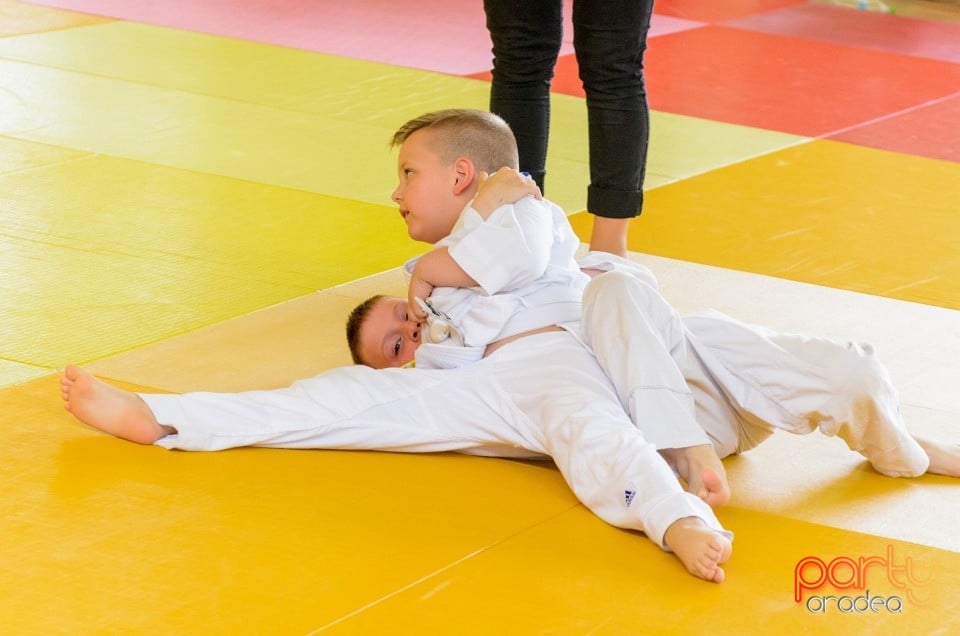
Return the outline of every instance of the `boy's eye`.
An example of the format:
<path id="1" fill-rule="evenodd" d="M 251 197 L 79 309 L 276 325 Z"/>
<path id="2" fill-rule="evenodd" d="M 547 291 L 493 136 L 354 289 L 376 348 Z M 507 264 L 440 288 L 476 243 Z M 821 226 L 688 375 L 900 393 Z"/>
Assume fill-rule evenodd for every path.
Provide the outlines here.
<path id="1" fill-rule="evenodd" d="M 394 347 L 394 356 L 398 356 L 400 351 L 401 345 L 401 339 L 398 339 Z"/>

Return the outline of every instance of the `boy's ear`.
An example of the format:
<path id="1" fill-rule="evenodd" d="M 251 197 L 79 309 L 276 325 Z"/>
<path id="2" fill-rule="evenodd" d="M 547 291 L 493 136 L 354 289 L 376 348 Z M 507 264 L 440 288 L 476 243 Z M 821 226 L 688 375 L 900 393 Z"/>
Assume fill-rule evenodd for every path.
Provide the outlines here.
<path id="1" fill-rule="evenodd" d="M 472 161 L 466 157 L 459 157 L 454 163 L 455 180 L 453 192 L 456 196 L 462 194 L 470 188 L 473 184 L 476 176 L 475 167 Z"/>

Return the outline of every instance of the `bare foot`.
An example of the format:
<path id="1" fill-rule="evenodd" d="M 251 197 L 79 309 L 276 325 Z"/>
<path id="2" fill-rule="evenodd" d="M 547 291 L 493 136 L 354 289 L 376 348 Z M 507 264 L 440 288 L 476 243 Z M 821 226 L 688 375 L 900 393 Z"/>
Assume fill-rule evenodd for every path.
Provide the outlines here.
<path id="1" fill-rule="evenodd" d="M 71 365 L 66 368 L 61 378 L 61 390 L 66 410 L 82 422 L 106 433 L 130 441 L 142 444 L 150 444 L 175 431 L 171 427 L 161 426 L 143 400 L 137 395 L 107 384 L 99 380 L 83 369 Z"/>
<path id="2" fill-rule="evenodd" d="M 727 483 L 725 469 L 711 444 L 674 449 L 664 449 L 660 451 L 669 464 L 675 467 L 679 475 L 687 485 L 687 491 L 697 496 L 710 506 L 716 508 L 726 504 L 730 498 L 730 491 Z"/>
<path id="3" fill-rule="evenodd" d="M 732 553 L 732 545 L 729 540 L 709 527 L 701 519 L 694 517 L 687 517 L 678 520 L 669 526 L 664 536 L 664 542 L 678 557 L 689 572 L 695 576 L 711 582 L 722 583 L 725 577 L 724 570 L 719 566 L 728 561 Z"/>
<path id="4" fill-rule="evenodd" d="M 930 461 L 926 472 L 954 477 L 960 477 L 960 444 L 956 444 L 950 445 L 915 437 L 915 439 L 928 456 Z"/>
<path id="5" fill-rule="evenodd" d="M 730 492 L 725 473 L 721 464 L 720 473 L 711 468 L 703 468 L 699 473 L 699 479 L 695 478 L 698 474 L 694 472 L 693 479 L 688 484 L 689 491 L 694 493 L 702 500 L 713 508 L 722 506 L 729 502 Z"/>

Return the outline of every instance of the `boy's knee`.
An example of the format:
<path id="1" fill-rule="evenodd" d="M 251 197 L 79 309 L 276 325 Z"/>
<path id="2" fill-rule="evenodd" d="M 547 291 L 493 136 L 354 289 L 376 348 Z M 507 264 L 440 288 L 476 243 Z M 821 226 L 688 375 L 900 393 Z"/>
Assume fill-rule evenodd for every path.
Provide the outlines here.
<path id="1" fill-rule="evenodd" d="M 657 290 L 644 283 L 631 273 L 617 270 L 613 270 L 598 275 L 589 282 L 583 296 L 585 306 L 594 303 L 612 303 L 619 308 L 629 304 L 644 313 L 652 312 L 664 303 Z"/>
<path id="2" fill-rule="evenodd" d="M 601 273 L 593 278 L 588 284 L 584 293 L 585 300 L 588 294 L 592 297 L 599 297 L 612 294 L 617 296 L 621 296 L 625 293 L 629 293 L 637 283 L 636 279 L 632 276 L 621 271 L 615 270 Z"/>

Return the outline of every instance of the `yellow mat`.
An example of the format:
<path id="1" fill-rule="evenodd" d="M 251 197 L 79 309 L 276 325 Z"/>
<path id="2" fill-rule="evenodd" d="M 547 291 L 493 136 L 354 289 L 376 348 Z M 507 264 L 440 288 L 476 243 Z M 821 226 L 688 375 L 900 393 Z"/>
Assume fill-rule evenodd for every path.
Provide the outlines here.
<path id="1" fill-rule="evenodd" d="M 50 373 L 50 370 L 0 359 L 0 388 L 20 383 L 30 379 L 36 378 Z"/>
<path id="2" fill-rule="evenodd" d="M 94 362 L 87 368 L 98 375 L 178 393 L 198 390 L 224 392 L 286 387 L 299 379 L 313 376 L 328 369 L 353 363 L 345 339 L 345 318 L 358 303 L 375 294 L 405 295 L 405 276 L 397 269 L 283 303 L 279 305 Z"/>
<path id="3" fill-rule="evenodd" d="M 4 541 L 0 553 L 7 575 L 0 579 L 0 625 L 13 634 L 61 632 L 248 633 L 303 633 L 578 504 L 574 497 L 545 465 L 444 455 L 421 457 L 398 454 L 284 451 L 249 449 L 220 453 L 181 453 L 131 445 L 82 427 L 59 406 L 57 379 L 50 377 L 0 391 L 0 429 L 5 440 L 0 456 L 5 472 L 1 487 L 5 508 L 0 527 Z"/>
<path id="4" fill-rule="evenodd" d="M 31 168 L 66 162 L 88 154 L 60 147 L 29 142 L 2 136 L 0 136 L 0 175 L 22 171 Z M 5 227 L 10 218 L 5 218 Z"/>
<path id="5" fill-rule="evenodd" d="M 722 512 L 722 520 L 737 533 L 735 559 L 728 565 L 728 583 L 718 587 L 690 578 L 675 560 L 640 536 L 609 527 L 579 505 L 551 464 L 453 456 L 246 449 L 216 453 L 182 453 L 128 444 L 84 428 L 59 408 L 55 377 L 0 391 L 0 426 L 5 440 L 0 460 L 7 469 L 1 488 L 7 508 L 0 522 L 4 540 L 0 556 L 10 574 L 0 581 L 0 623 L 17 633 L 141 631 L 155 633 L 308 633 L 328 627 L 331 633 L 487 633 L 508 628 L 517 632 L 634 633 L 702 630 L 721 623 L 734 632 L 809 629 L 887 632 L 893 625 L 913 634 L 959 627 L 955 589 L 960 580 L 960 554 L 731 508 Z M 794 569 L 803 558 L 884 557 L 891 544 L 898 564 L 909 556 L 928 585 L 913 585 L 913 593 L 932 595 L 922 607 L 912 602 L 878 569 L 866 579 L 872 596 L 903 596 L 902 613 L 845 614 L 834 607 L 826 617 L 793 600 Z M 846 589 L 827 587 L 810 594 L 856 597 Z"/>
<path id="6" fill-rule="evenodd" d="M 237 391 L 285 386 L 298 379 L 350 361 L 343 340 L 343 317 L 360 301 L 375 293 L 404 293 L 403 274 L 396 270 L 321 292 L 94 363 L 89 369 L 101 376 L 175 392 L 203 391 Z M 877 475 L 839 441 L 812 436 L 779 435 L 742 457 L 730 460 L 730 479 L 736 505 L 817 523 L 960 551 L 955 527 L 960 526 L 960 487 L 955 480 L 935 477 L 896 481 Z M 861 330 L 882 352 L 895 380 L 913 374 L 914 361 L 924 361 L 939 371 L 920 384 L 903 383 L 904 416 L 914 431 L 935 438 L 960 442 L 956 422 L 960 415 L 960 400 L 950 388 L 950 378 L 960 376 L 960 349 L 943 342 L 938 350 L 924 335 L 941 333 L 951 324 L 938 315 L 946 310 L 879 298 L 864 297 L 782 280 L 758 280 L 757 276 L 660 259 L 634 257 L 648 264 L 660 276 L 663 293 L 690 312 L 716 300 L 715 307 L 784 331 L 791 328 L 790 318 L 807 324 L 808 331 L 828 333 L 838 328 L 836 314 L 862 315 L 864 323 L 877 313 L 886 316 L 885 324 L 927 324 L 930 332 Z M 788 304 L 794 298 L 818 309 L 819 318 L 803 315 L 764 315 L 765 311 Z M 749 290 L 763 290 L 763 295 L 747 298 Z M 725 298 L 712 298 L 722 289 Z"/>
<path id="7" fill-rule="evenodd" d="M 629 249 L 687 260 L 952 308 L 960 308 L 960 217 L 956 214 L 960 193 L 960 164 L 825 141 L 814 141 L 721 169 L 649 192 L 646 212 L 631 227 Z M 583 214 L 571 219 L 581 237 L 588 238 L 590 220 Z"/>
<path id="8" fill-rule="evenodd" d="M 735 506 L 877 536 L 903 540 L 960 553 L 960 535 L 955 531 L 960 525 L 960 489 L 955 478 L 927 474 L 919 479 L 891 479 L 878 474 L 857 454 L 850 451 L 842 441 L 817 434 L 801 436 L 778 433 L 758 447 L 740 456 L 730 458 L 725 461 Z M 914 432 L 923 432 L 928 438 L 958 441 L 957 413 L 925 412 L 917 407 L 907 407 L 903 411 Z"/>
<path id="9" fill-rule="evenodd" d="M 340 121 L 236 101 L 193 94 L 0 59 L 0 84 L 9 90 L 0 93 L 0 134 L 145 162 L 330 195 L 389 203 L 389 188 L 372 186 L 367 174 L 394 175 L 396 170 L 385 143 L 393 130 L 350 121 Z M 342 140 L 342 146 L 331 147 L 330 139 Z"/>
<path id="10" fill-rule="evenodd" d="M 416 583 L 333 624 L 321 626 L 313 634 L 469 634 L 512 633 L 580 634 L 811 633 L 823 634 L 950 633 L 960 627 L 960 604 L 952 591 L 960 579 L 960 555 L 731 508 L 721 515 L 725 524 L 736 530 L 735 559 L 726 567 L 728 582 L 718 587 L 692 579 L 673 563 L 673 558 L 636 535 L 598 524 L 590 513 L 580 507 L 511 538 L 474 557 Z M 817 590 L 801 589 L 801 603 L 794 601 L 794 569 L 807 557 L 819 558 L 828 566 L 836 559 L 880 558 L 901 568 L 911 558 L 912 572 L 926 584 L 898 586 L 905 576 L 895 572 L 893 582 L 876 564 L 865 571 L 864 587 L 836 587 L 833 582 L 848 584 L 851 570 L 837 564 L 834 577 Z M 816 583 L 817 564 L 804 567 L 801 582 Z M 895 613 L 885 609 L 900 607 L 892 597 L 903 598 L 903 610 Z M 876 606 L 865 611 L 867 589 Z M 910 590 L 918 602 L 907 599 Z M 892 545 L 893 560 L 886 558 Z"/>
<path id="11" fill-rule="evenodd" d="M 79 425 L 61 406 L 54 368 L 78 361 L 129 388 L 230 391 L 279 386 L 348 360 L 341 334 L 347 309 L 371 293 L 404 291 L 397 265 L 424 248 L 409 241 L 388 196 L 397 177 L 386 139 L 402 121 L 427 110 L 457 106 L 486 108 L 489 86 L 484 82 L 176 30 L 100 19 L 0 0 L 0 419 L 2 483 L 0 631 L 13 634 L 88 633 L 460 633 L 950 633 L 959 631 L 960 489 L 955 480 L 933 476 L 897 481 L 878 476 L 834 439 L 778 435 L 748 454 L 726 461 L 735 501 L 720 516 L 737 536 L 725 586 L 697 582 L 645 538 L 604 525 L 577 502 L 552 464 L 433 455 L 242 449 L 219 453 L 181 453 L 123 443 Z M 669 299 L 686 312 L 708 306 L 779 329 L 863 339 L 876 343 L 900 390 L 912 430 L 957 440 L 960 417 L 960 270 L 957 164 L 654 112 L 646 211 L 629 236 L 632 249 L 730 269 L 647 256 Z M 862 593 L 833 583 L 804 595 L 834 598 L 825 615 L 794 599 L 795 568 L 808 556 L 839 563 L 835 583 L 844 578 L 843 558 L 886 558 L 889 547 L 930 581 L 909 586 L 927 603 L 906 602 L 901 613 L 844 611 L 835 598 Z M 554 98 L 547 194 L 571 213 L 582 208 L 587 180 L 586 115 L 583 100 L 557 94 Z M 865 580 L 874 598 L 907 594 L 879 567 Z M 590 219 L 574 218 L 583 237 Z"/>
<path id="12" fill-rule="evenodd" d="M 486 108 L 489 88 L 487 82 L 140 24 L 116 22 L 92 27 L 0 40 L 0 58 L 25 62 L 31 66 L 0 66 L 0 83 L 13 90 L 29 81 L 37 99 L 8 106 L 9 114 L 0 117 L 0 130 L 26 138 L 168 165 L 307 190 L 379 204 L 388 204 L 396 172 L 385 143 L 402 122 L 425 111 L 456 106 Z M 804 141 L 803 137 L 663 113 L 653 112 L 648 189 Z M 571 213 L 583 209 L 588 178 L 586 116 L 583 100 L 555 94 L 552 107 L 553 131 L 549 152 L 548 196 Z M 38 118 L 45 122 L 42 132 L 26 127 Z M 116 105 L 109 110 L 101 108 L 104 98 Z"/>
<path id="13" fill-rule="evenodd" d="M 265 307 L 393 266 L 424 248 L 407 239 L 400 216 L 388 208 L 255 183 L 101 156 L 90 156 L 0 176 L 0 187 L 13 205 L 0 238 L 0 280 L 7 283 L 0 311 L 0 337 L 5 343 L 3 356 L 26 363 L 51 367 L 92 360 Z M 376 251 L 347 248 L 371 240 L 383 246 Z"/>

